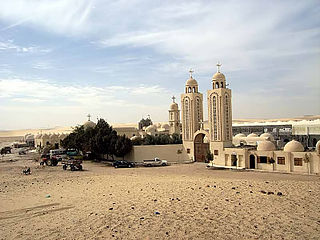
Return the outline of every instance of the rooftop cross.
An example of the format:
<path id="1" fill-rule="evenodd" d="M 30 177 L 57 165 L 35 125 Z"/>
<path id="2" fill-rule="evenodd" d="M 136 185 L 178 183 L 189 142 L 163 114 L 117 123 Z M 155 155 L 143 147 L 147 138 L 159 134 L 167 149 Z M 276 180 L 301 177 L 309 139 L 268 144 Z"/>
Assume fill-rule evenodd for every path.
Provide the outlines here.
<path id="1" fill-rule="evenodd" d="M 175 98 L 176 100 L 175 96 L 172 96 L 173 103 L 175 103 Z"/>
<path id="2" fill-rule="evenodd" d="M 86 116 L 88 117 L 88 121 L 90 121 L 90 119 L 91 115 L 89 114 Z"/>
<path id="3" fill-rule="evenodd" d="M 191 79 L 192 77 L 192 73 L 195 72 L 191 69 L 189 70 L 190 76 Z"/>
<path id="4" fill-rule="evenodd" d="M 218 72 L 220 72 L 220 69 L 222 65 L 219 61 L 216 65 L 217 67 Z"/>

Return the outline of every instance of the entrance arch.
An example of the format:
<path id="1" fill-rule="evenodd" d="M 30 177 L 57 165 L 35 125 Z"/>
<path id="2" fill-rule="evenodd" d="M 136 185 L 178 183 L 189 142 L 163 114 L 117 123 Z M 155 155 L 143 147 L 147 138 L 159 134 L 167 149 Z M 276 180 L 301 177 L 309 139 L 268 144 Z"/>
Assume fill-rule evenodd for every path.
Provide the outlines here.
<path id="1" fill-rule="evenodd" d="M 209 143 L 204 143 L 204 137 L 207 136 L 203 133 L 199 133 L 195 136 L 194 141 L 194 157 L 196 162 L 206 162 L 206 156 L 209 150 Z"/>
<path id="2" fill-rule="evenodd" d="M 250 156 L 249 168 L 251 169 L 255 169 L 255 157 L 252 153 Z"/>

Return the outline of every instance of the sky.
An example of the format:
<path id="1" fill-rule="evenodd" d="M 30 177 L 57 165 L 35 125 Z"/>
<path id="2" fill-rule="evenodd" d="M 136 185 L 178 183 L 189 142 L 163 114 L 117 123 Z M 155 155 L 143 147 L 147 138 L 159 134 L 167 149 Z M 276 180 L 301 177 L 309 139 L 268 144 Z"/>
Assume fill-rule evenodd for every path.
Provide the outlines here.
<path id="1" fill-rule="evenodd" d="M 0 130 L 35 128 L 45 128 L 59 126 L 74 126 L 86 121 L 86 116 L 89 112 L 94 120 L 102 117 L 111 123 L 135 123 L 149 114 L 154 122 L 168 121 L 168 110 L 172 96 L 176 96 L 178 104 L 191 68 L 194 70 L 193 76 L 199 82 L 199 89 L 204 95 L 204 107 L 206 111 L 206 91 L 212 88 L 211 81 L 218 61 L 222 63 L 221 71 L 225 74 L 227 82 L 232 91 L 233 118 L 278 118 L 320 114 L 320 1 L 282 0 L 205 1 L 129 0 L 1 0 L 0 15 Z"/>

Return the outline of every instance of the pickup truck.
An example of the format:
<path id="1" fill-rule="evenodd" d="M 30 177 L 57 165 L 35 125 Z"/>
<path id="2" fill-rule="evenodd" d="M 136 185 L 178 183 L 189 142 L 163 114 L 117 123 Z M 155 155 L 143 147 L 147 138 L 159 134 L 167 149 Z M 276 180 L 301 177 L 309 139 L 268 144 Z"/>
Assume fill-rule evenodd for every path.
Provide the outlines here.
<path id="1" fill-rule="evenodd" d="M 151 160 L 143 160 L 143 165 L 148 167 L 155 166 L 167 166 L 168 164 L 166 160 L 160 160 L 160 159 L 156 157 L 157 158 L 155 158 Z"/>

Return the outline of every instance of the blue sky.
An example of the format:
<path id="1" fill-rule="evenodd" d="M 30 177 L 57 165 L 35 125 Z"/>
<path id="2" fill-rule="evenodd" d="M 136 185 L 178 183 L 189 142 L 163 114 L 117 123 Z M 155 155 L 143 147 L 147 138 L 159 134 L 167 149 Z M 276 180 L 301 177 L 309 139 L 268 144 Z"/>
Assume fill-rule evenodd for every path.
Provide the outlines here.
<path id="1" fill-rule="evenodd" d="M 206 91 L 211 88 L 211 79 L 216 70 L 217 61 L 222 62 L 222 72 L 225 74 L 233 94 L 233 118 L 265 118 L 292 117 L 310 114 L 320 114 L 320 1 L 247 1 L 150 1 L 132 0 L 128 1 L 86 0 L 2 0 L 0 11 L 0 129 L 17 129 L 76 125 L 86 120 L 86 116 L 89 112 L 94 118 L 101 117 L 112 123 L 123 123 L 136 122 L 149 113 L 154 121 L 168 121 L 168 109 L 172 95 L 178 96 L 179 101 L 190 68 L 194 69 L 194 76 L 198 81 L 200 90 L 206 100 Z"/>

